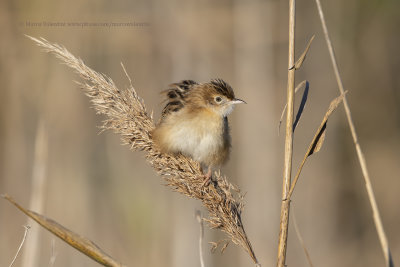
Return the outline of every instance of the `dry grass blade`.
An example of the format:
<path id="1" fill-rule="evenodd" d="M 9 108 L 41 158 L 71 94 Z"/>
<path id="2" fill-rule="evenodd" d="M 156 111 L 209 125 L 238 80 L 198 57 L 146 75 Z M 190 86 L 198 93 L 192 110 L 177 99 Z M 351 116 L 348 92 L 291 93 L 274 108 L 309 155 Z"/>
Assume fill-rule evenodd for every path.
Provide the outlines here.
<path id="1" fill-rule="evenodd" d="M 121 267 L 125 266 L 117 262 L 100 249 L 98 246 L 91 241 L 69 230 L 63 226 L 56 222 L 44 216 L 32 211 L 26 209 L 21 206 L 16 202 L 8 195 L 1 196 L 6 199 L 24 213 L 38 223 L 43 227 L 70 245 L 94 260 L 101 264 L 105 266 L 116 267 Z"/>
<path id="2" fill-rule="evenodd" d="M 228 182 L 227 178 L 223 176 L 218 172 L 214 173 L 214 181 L 209 187 L 204 187 L 202 180 L 198 178 L 202 173 L 198 162 L 181 155 L 171 155 L 161 153 L 152 140 L 151 133 L 155 126 L 153 119 L 147 112 L 143 101 L 137 94 L 132 85 L 127 90 L 119 90 L 110 78 L 93 70 L 85 65 L 82 60 L 75 57 L 66 49 L 60 45 L 51 43 L 42 38 L 39 39 L 27 36 L 47 52 L 51 52 L 65 64 L 75 70 L 85 82 L 79 84 L 82 89 L 90 99 L 97 113 L 107 115 L 102 126 L 102 130 L 110 130 L 122 136 L 123 144 L 129 145 L 131 149 L 145 151 L 147 160 L 159 174 L 163 177 L 170 188 L 189 197 L 201 200 L 204 207 L 209 211 L 209 218 L 205 219 L 209 224 L 211 228 L 219 229 L 227 234 L 235 244 L 242 246 L 248 253 L 256 264 L 258 263 L 252 247 L 243 227 L 241 215 L 243 208 L 242 196 L 237 188 Z"/>
<path id="3" fill-rule="evenodd" d="M 294 179 L 289 192 L 286 199 L 290 200 L 292 194 L 299 177 L 303 167 L 308 157 L 314 153 L 318 152 L 322 146 L 325 136 L 326 127 L 328 118 L 343 100 L 345 94 L 342 94 L 331 102 L 329 107 L 321 123 L 312 140 L 300 166 L 297 171 L 296 175 Z"/>
<path id="4" fill-rule="evenodd" d="M 309 89 L 309 84 L 306 80 L 305 82 L 305 87 L 302 98 L 299 108 L 297 112 L 295 120 L 293 124 L 293 132 L 294 132 L 299 122 L 303 112 L 305 105 L 307 101 Z"/>
<path id="5" fill-rule="evenodd" d="M 302 100 L 302 104 L 303 102 L 304 97 L 305 99 L 304 101 L 308 100 L 307 99 L 308 93 L 308 88 L 309 84 L 308 81 L 304 80 L 296 86 L 295 91 L 295 95 L 303 86 L 307 86 L 305 87 L 305 91 L 307 88 L 307 96 L 303 96 L 305 95 L 305 92 L 303 92 Z M 280 135 L 280 127 L 283 120 L 284 115 L 287 108 L 287 103 L 286 103 L 282 111 L 278 126 L 278 135 Z M 302 109 L 304 109 L 305 101 L 304 104 Z M 297 113 L 296 118 L 297 120 L 298 115 Z M 299 109 L 300 111 L 300 108 Z M 301 114 L 300 115 L 301 117 Z"/>
<path id="6" fill-rule="evenodd" d="M 300 68 L 302 65 L 305 59 L 311 45 L 311 44 L 315 37 L 315 35 L 313 35 L 309 41 L 304 51 L 297 61 L 296 62 L 294 66 L 292 68 L 294 67 L 296 70 Z"/>

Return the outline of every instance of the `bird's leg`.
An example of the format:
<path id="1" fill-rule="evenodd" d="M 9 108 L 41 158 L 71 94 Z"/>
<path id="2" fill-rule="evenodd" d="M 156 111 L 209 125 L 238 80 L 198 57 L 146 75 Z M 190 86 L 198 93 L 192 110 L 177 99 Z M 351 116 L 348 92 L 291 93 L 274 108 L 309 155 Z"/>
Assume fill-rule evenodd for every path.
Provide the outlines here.
<path id="1" fill-rule="evenodd" d="M 212 169 L 210 165 L 208 168 L 208 169 L 207 173 L 202 176 L 204 179 L 204 181 L 202 185 L 204 187 L 209 185 L 212 179 L 211 180 L 212 174 Z"/>

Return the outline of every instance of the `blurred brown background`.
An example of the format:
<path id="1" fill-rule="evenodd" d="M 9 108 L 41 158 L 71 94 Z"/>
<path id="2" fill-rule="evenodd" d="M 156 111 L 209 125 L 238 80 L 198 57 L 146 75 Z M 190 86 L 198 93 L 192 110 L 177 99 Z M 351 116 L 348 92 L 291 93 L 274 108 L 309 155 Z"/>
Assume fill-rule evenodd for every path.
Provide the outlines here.
<path id="1" fill-rule="evenodd" d="M 243 216 L 245 227 L 262 266 L 275 266 L 279 223 L 283 145 L 283 136 L 277 135 L 277 126 L 286 95 L 287 57 L 288 1 L 96 1 L 14 1 L 0 1 L 1 42 L 0 81 L 0 193 L 8 193 L 26 207 L 30 206 L 73 230 L 90 238 L 117 259 L 130 266 L 200 266 L 198 255 L 198 238 L 199 226 L 194 217 L 195 209 L 201 209 L 200 203 L 170 191 L 145 161 L 143 152 L 132 152 L 120 145 L 119 137 L 109 132 L 98 135 L 102 118 L 94 114 L 86 97 L 73 81 L 79 78 L 52 56 L 41 52 L 23 33 L 62 44 L 73 54 L 82 58 L 88 66 L 111 77 L 121 89 L 129 84 L 120 66 L 121 60 L 133 80 L 133 84 L 157 119 L 161 109 L 160 91 L 167 88 L 168 84 L 184 79 L 206 81 L 217 77 L 225 79 L 248 104 L 237 107 L 231 116 L 233 149 L 230 161 L 222 171 L 246 193 L 246 206 Z M 400 178 L 400 89 L 400 33 L 400 2 L 393 0 L 322 1 L 333 41 L 352 113 L 369 168 L 374 188 L 395 263 L 400 264 Z M 293 197 L 293 212 L 315 266 L 384 266 L 384 259 L 374 226 L 363 180 L 342 105 L 330 119 L 324 148 L 307 162 Z M 297 82 L 307 79 L 310 83 L 309 99 L 295 137 L 294 169 L 296 169 L 330 102 L 338 93 L 314 1 L 298 1 L 297 6 L 296 52 L 299 56 L 310 37 L 316 35 L 304 65 L 296 74 Z M 14 266 L 48 266 L 50 260 L 56 256 L 54 266 L 99 266 L 30 221 L 31 228 L 26 242 Z M 22 239 L 27 218 L 4 200 L 0 200 L 0 267 L 9 265 Z M 249 256 L 240 248 L 231 244 L 223 255 L 209 253 L 207 243 L 204 247 L 206 266 L 253 266 Z M 295 233 L 292 219 L 290 226 L 287 265 L 292 266 L 309 266 Z M 43 23 L 70 23 L 137 22 L 137 26 L 47 26 Z M 205 242 L 226 238 L 216 231 L 206 228 Z M 35 247 L 39 256 L 35 259 L 28 257 L 27 247 Z M 36 235 L 38 244 L 28 244 Z M 39 187 L 41 176 L 46 178 Z"/>

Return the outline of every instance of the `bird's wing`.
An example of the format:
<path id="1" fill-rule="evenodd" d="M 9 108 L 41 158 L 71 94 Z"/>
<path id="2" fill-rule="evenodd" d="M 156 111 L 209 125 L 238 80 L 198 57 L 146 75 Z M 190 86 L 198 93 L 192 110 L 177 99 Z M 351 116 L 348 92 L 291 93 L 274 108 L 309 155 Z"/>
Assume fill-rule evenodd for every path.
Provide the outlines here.
<path id="1" fill-rule="evenodd" d="M 171 84 L 169 89 L 163 91 L 163 92 L 166 96 L 166 100 L 165 100 L 167 103 L 164 108 L 162 112 L 161 118 L 160 122 L 161 121 L 167 116 L 173 112 L 177 112 L 178 111 L 183 107 L 185 102 L 185 98 L 190 91 L 194 86 L 198 84 L 198 83 L 192 80 L 184 80 L 178 83 Z"/>

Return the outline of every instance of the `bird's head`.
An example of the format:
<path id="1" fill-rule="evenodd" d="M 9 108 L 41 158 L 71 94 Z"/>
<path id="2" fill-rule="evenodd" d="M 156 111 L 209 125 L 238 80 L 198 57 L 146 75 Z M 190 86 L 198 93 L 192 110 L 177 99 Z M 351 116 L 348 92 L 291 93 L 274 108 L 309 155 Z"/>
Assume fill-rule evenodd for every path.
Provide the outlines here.
<path id="1" fill-rule="evenodd" d="M 210 109 L 214 112 L 224 117 L 228 116 L 232 111 L 235 105 L 242 103 L 247 103 L 240 99 L 235 98 L 235 96 L 232 87 L 221 79 L 215 79 L 207 83 L 200 84 L 198 88 L 200 91 L 201 99 L 202 103 L 206 108 Z"/>

